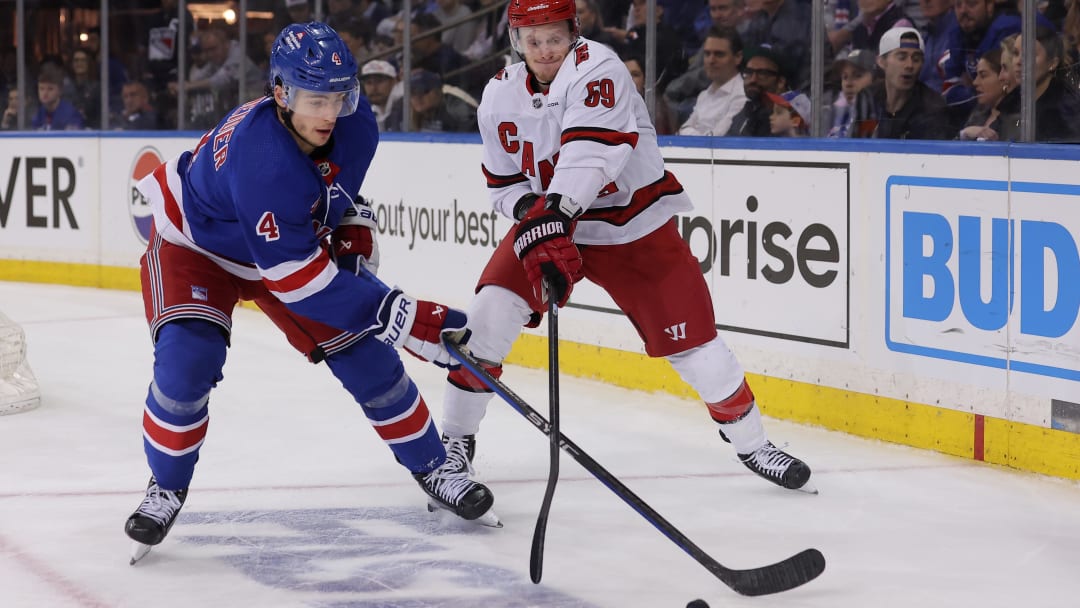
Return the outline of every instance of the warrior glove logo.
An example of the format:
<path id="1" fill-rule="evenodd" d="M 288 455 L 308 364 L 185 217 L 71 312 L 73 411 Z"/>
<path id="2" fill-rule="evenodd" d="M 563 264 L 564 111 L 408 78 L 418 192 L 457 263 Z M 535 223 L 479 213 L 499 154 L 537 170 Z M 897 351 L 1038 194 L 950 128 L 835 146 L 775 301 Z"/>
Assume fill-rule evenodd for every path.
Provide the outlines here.
<path id="1" fill-rule="evenodd" d="M 515 238 L 513 246 L 516 255 L 520 258 L 537 244 L 550 239 L 556 236 L 566 234 L 566 227 L 564 222 L 559 219 L 551 219 L 551 220 L 536 224 L 520 234 Z"/>

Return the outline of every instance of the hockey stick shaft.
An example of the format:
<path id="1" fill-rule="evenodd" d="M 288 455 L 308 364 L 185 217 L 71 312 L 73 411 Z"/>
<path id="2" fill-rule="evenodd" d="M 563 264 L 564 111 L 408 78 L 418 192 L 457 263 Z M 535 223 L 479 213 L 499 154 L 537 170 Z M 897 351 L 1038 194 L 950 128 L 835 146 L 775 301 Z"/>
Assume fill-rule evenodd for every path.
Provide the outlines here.
<path id="1" fill-rule="evenodd" d="M 550 460 L 548 481 L 534 532 L 530 557 L 530 576 L 533 584 L 539 584 L 542 577 L 544 547 L 548 520 L 553 497 L 559 474 L 559 379 L 558 318 L 558 307 L 553 297 L 549 297 L 548 318 L 549 362 L 549 405 L 550 431 L 548 435 L 550 439 Z"/>
<path id="2" fill-rule="evenodd" d="M 450 353 L 536 428 L 546 435 L 558 437 L 560 447 L 585 469 L 669 539 L 733 590 L 743 595 L 754 596 L 781 592 L 803 585 L 820 575 L 825 569 L 825 557 L 816 549 L 807 549 L 780 562 L 756 568 L 737 570 L 726 567 L 711 557 L 590 456 L 562 433 L 552 433 L 552 426 L 546 419 L 502 382 L 490 374 L 475 357 L 460 345 L 444 338 L 445 343 Z"/>

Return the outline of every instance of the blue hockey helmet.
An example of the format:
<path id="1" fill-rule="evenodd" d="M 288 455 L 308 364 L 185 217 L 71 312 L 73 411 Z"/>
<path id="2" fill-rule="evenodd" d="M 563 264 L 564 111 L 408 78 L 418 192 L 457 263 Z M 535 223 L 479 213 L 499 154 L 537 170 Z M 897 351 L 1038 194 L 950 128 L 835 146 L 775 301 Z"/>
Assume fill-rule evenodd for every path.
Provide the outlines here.
<path id="1" fill-rule="evenodd" d="M 356 110 L 360 92 L 357 63 L 347 45 L 333 29 L 324 23 L 314 21 L 307 23 L 295 23 L 284 27 L 273 44 L 270 55 L 270 86 L 282 85 L 286 103 L 290 110 L 299 114 L 323 116 L 337 108 L 336 116 L 347 116 Z"/>

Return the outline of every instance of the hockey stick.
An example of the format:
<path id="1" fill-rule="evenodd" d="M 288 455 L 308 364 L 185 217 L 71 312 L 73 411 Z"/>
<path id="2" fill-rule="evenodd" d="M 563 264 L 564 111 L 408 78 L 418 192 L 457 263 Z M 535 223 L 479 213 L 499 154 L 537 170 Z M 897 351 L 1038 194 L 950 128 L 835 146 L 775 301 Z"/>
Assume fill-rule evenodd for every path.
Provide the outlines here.
<path id="1" fill-rule="evenodd" d="M 550 460 L 548 481 L 534 532 L 530 557 L 530 576 L 533 584 L 539 584 L 542 576 L 543 554 L 546 530 L 550 509 L 559 474 L 559 443 L 557 439 L 560 435 L 559 426 L 559 365 L 558 342 L 558 306 L 553 297 L 549 296 L 548 317 L 549 361 L 549 401 L 550 431 L 548 435 L 550 439 Z"/>
<path id="2" fill-rule="evenodd" d="M 825 570 L 825 557 L 816 549 L 807 549 L 779 562 L 761 567 L 739 570 L 726 567 L 712 558 L 568 438 L 560 433 L 558 436 L 561 448 L 574 458 L 578 463 L 684 551 L 737 593 L 748 596 L 757 596 L 782 592 L 802 585 L 818 577 Z M 551 425 L 533 408 L 498 379 L 494 378 L 471 353 L 456 343 L 444 338 L 448 350 L 464 367 L 476 375 L 490 388 L 545 435 L 551 436 Z"/>

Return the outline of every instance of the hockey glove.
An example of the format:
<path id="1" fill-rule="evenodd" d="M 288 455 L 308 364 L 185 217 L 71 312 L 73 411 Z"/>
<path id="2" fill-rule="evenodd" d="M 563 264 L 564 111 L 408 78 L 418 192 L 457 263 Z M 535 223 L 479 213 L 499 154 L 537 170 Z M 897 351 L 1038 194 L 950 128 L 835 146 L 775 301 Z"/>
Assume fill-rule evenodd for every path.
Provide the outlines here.
<path id="1" fill-rule="evenodd" d="M 583 278 L 583 263 L 580 253 L 572 240 L 573 220 L 563 212 L 559 200 L 566 197 L 550 193 L 546 199 L 538 199 L 517 224 L 513 244 L 515 253 L 522 262 L 536 297 L 542 302 L 547 302 L 550 296 L 561 307 L 565 305 L 576 282 Z"/>
<path id="2" fill-rule="evenodd" d="M 460 365 L 449 354 L 442 342 L 442 337 L 445 333 L 452 340 L 460 344 L 466 344 L 472 332 L 466 328 L 467 318 L 465 312 L 433 302 L 413 299 L 397 289 L 393 289 L 384 298 L 378 313 L 379 326 L 375 331 L 375 338 L 396 348 L 403 348 L 411 354 L 422 360 L 431 362 L 440 367 L 455 369 Z"/>
<path id="3" fill-rule="evenodd" d="M 363 267 L 373 275 L 377 273 L 379 262 L 379 251 L 375 231 L 377 224 L 375 213 L 363 198 L 358 196 L 355 204 L 347 209 L 341 223 L 331 236 L 332 252 L 338 267 L 358 275 Z"/>

